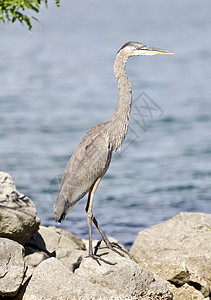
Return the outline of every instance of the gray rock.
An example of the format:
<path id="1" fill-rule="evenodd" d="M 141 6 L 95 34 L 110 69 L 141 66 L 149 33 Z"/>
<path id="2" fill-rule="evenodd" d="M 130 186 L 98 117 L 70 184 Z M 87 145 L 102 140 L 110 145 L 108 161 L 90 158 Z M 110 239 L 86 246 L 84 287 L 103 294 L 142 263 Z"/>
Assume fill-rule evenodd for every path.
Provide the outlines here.
<path id="1" fill-rule="evenodd" d="M 82 239 L 79 238 L 75 235 L 61 228 L 60 228 L 53 226 L 49 226 L 48 228 L 67 238 L 70 240 L 71 240 L 80 248 L 78 249 L 85 250 L 86 250 L 86 248 L 85 244 Z"/>
<path id="2" fill-rule="evenodd" d="M 180 288 L 180 295 L 182 290 L 181 287 L 185 284 L 186 290 L 188 285 L 195 289 L 196 292 L 200 291 L 203 297 L 207 297 L 211 295 L 211 239 L 211 215 L 200 213 L 182 213 L 161 224 L 152 227 L 139 233 L 130 251 L 136 261 L 141 265 L 149 269 L 158 276 L 170 282 L 175 286 Z M 186 299 L 183 294 L 180 298 L 176 297 L 177 300 L 181 299 L 182 300 Z"/>
<path id="3" fill-rule="evenodd" d="M 38 231 L 33 236 L 27 244 L 27 246 L 30 245 L 30 246 L 45 252 L 51 257 L 55 257 L 59 259 L 64 265 L 68 267 L 73 271 L 78 267 L 82 258 L 83 257 L 87 256 L 87 251 L 84 250 L 85 246 L 83 242 L 78 238 L 75 235 L 71 234 L 64 230 L 58 229 L 58 230 L 54 227 L 46 227 L 41 225 Z"/>
<path id="4" fill-rule="evenodd" d="M 28 278 L 33 274 L 33 273 L 35 269 L 41 262 L 49 257 L 45 252 L 41 251 L 36 251 L 38 252 L 35 252 L 26 256 L 25 257 L 25 262 L 27 267 L 27 271 L 25 275 L 27 279 Z"/>
<path id="5" fill-rule="evenodd" d="M 200 291 L 196 290 L 194 287 L 189 285 L 189 284 L 186 283 L 180 287 L 176 287 L 175 285 L 171 284 L 169 284 L 174 296 L 174 299 L 177 300 L 210 300 L 210 297 L 206 298 L 208 297 L 205 298 Z"/>
<path id="6" fill-rule="evenodd" d="M 24 250 L 23 246 L 14 241 L 4 238 L 0 238 L 0 295 L 7 296 L 14 296 L 17 294 L 18 290 L 20 287 L 23 280 L 25 269 L 24 254 Z"/>
<path id="7" fill-rule="evenodd" d="M 142 267 L 126 256 L 122 257 L 112 251 L 106 249 L 109 253 L 105 256 L 102 257 L 116 265 L 111 265 L 101 262 L 101 267 L 97 262 L 91 258 L 87 258 L 83 259 L 81 265 L 74 273 L 81 278 L 83 278 L 92 283 L 100 285 L 102 288 L 105 287 L 112 291 L 113 291 L 113 297 L 117 296 L 121 299 L 173 299 L 172 293 L 163 280 L 154 276 L 153 273 Z M 99 255 L 106 251 L 105 249 L 104 249 L 98 251 Z M 99 296 L 103 297 L 103 293 Z"/>
<path id="8" fill-rule="evenodd" d="M 109 254 L 104 258 L 116 263 L 116 265 L 108 265 L 101 261 L 101 266 L 94 260 L 91 258 L 84 258 L 79 268 L 73 273 L 58 260 L 55 258 L 51 258 L 44 261 L 36 268 L 24 295 L 24 300 L 32 300 L 52 299 L 56 300 L 81 299 L 103 299 L 107 300 L 114 299 L 129 299 L 133 300 L 138 299 L 147 300 L 158 299 L 173 299 L 171 291 L 161 279 L 155 278 L 151 272 L 143 268 L 130 259 L 131 258 L 122 257 L 108 250 Z"/>
<path id="9" fill-rule="evenodd" d="M 100 299 L 95 296 L 101 295 L 102 289 L 99 285 L 95 285 L 89 282 L 84 279 L 77 276 L 61 263 L 58 259 L 54 258 L 50 258 L 42 262 L 36 269 L 27 287 L 22 300 L 59 300 L 94 299 Z M 101 299 L 111 299 L 112 295 L 110 291 L 103 287 L 103 292 L 105 297 Z"/>
<path id="10" fill-rule="evenodd" d="M 36 267 L 44 260 L 50 257 L 44 252 L 40 251 L 41 252 L 35 252 L 26 256 L 25 257 L 25 261 L 27 266 L 31 266 L 35 268 Z"/>
<path id="11" fill-rule="evenodd" d="M 0 237 L 8 238 L 16 241 L 23 244 L 38 230 L 40 222 L 39 218 L 36 215 L 36 209 L 34 204 L 32 200 L 17 191 L 15 184 L 12 179 L 10 175 L 4 172 L 0 172 L 0 227 Z"/>

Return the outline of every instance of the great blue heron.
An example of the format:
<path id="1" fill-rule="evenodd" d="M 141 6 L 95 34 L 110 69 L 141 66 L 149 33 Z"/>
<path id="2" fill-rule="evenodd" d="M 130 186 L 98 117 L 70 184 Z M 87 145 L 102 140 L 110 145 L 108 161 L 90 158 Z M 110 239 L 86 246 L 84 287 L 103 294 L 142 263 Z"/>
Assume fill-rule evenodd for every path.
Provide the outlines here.
<path id="1" fill-rule="evenodd" d="M 132 91 L 130 82 L 125 70 L 125 65 L 129 57 L 134 56 L 142 56 L 160 54 L 173 54 L 167 51 L 147 46 L 138 42 L 130 41 L 123 45 L 117 54 L 114 66 L 114 74 L 119 90 L 119 100 L 115 111 L 112 117 L 106 122 L 95 125 L 89 130 L 83 138 L 67 164 L 61 183 L 60 190 L 54 206 L 54 219 L 58 222 L 65 218 L 68 213 L 72 210 L 79 200 L 89 193 L 86 208 L 89 233 L 89 256 L 95 259 L 99 264 L 99 260 L 110 263 L 99 255 L 93 254 L 92 241 L 92 220 L 99 231 L 107 247 L 123 256 L 125 251 L 117 244 L 110 242 L 102 231 L 97 221 L 92 212 L 94 194 L 102 178 L 105 174 L 109 166 L 112 156 L 112 152 L 117 150 L 122 144 L 126 136 L 129 122 L 132 99 Z"/>

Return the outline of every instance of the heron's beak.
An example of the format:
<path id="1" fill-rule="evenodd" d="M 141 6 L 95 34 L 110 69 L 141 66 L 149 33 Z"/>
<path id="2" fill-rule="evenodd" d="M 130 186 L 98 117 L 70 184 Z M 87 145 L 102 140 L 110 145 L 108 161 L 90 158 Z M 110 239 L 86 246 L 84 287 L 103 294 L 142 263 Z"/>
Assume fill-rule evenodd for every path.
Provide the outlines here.
<path id="1" fill-rule="evenodd" d="M 148 55 L 162 54 L 171 55 L 175 53 L 173 53 L 162 49 L 151 47 L 147 47 L 147 46 L 139 50 L 143 50 L 147 52 L 146 53 L 148 52 Z"/>

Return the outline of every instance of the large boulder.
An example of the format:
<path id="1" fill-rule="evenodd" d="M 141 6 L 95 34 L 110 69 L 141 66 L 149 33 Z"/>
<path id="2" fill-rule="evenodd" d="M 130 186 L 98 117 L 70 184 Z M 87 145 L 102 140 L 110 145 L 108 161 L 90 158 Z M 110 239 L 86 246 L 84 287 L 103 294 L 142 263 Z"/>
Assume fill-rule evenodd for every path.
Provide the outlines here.
<path id="1" fill-rule="evenodd" d="M 15 296 L 17 293 L 22 283 L 24 276 L 25 269 L 24 254 L 24 250 L 23 246 L 14 241 L 8 239 L 2 238 L 0 238 L 0 295 L 7 296 Z"/>
<path id="2" fill-rule="evenodd" d="M 154 276 L 152 272 L 142 267 L 136 263 L 126 255 L 123 257 L 113 251 L 105 249 L 97 250 L 99 255 L 108 252 L 108 255 L 102 257 L 115 265 L 111 265 L 107 263 L 100 262 L 101 265 L 91 258 L 87 258 L 83 259 L 81 265 L 75 272 L 78 277 L 97 285 L 101 286 L 102 291 L 95 299 L 111 299 L 109 298 L 103 297 L 103 288 L 109 289 L 112 293 L 112 298 L 119 297 L 118 299 L 155 299 L 164 299 L 168 300 L 173 299 L 172 293 L 163 280 Z"/>
<path id="3" fill-rule="evenodd" d="M 109 254 L 104 258 L 116 264 L 114 265 L 110 265 L 103 262 L 102 261 L 100 266 L 96 261 L 91 258 L 84 258 L 78 269 L 73 273 L 56 258 L 51 258 L 44 261 L 36 268 L 26 289 L 23 299 L 26 300 L 49 300 L 51 299 L 57 300 L 85 299 L 83 300 L 94 299 L 100 299 L 104 300 L 117 299 L 140 299 L 145 300 L 158 299 L 169 300 L 173 299 L 172 293 L 165 283 L 160 278 L 155 278 L 151 272 L 143 268 L 127 257 L 122 257 L 115 253 L 108 250 Z"/>
<path id="4" fill-rule="evenodd" d="M 130 251 L 136 262 L 137 262 L 144 267 L 150 269 L 153 273 L 162 278 L 169 281 L 174 286 L 175 294 L 177 296 L 176 300 L 193 299 L 189 298 L 200 291 L 201 298 L 196 299 L 203 299 L 211 295 L 211 214 L 195 213 L 180 213 L 180 214 L 165 222 L 154 226 L 139 233 Z M 188 297 L 184 296 L 189 293 Z M 187 291 L 189 285 L 189 292 Z"/>
<path id="5" fill-rule="evenodd" d="M 101 292 L 101 287 L 87 282 L 82 278 L 80 278 L 70 271 L 70 269 L 64 266 L 58 259 L 54 258 L 50 258 L 42 262 L 36 269 L 27 287 L 22 300 L 56 300 L 89 299 L 97 299 L 92 297 L 96 294 L 95 293 L 99 295 Z M 110 300 L 112 295 L 104 289 L 105 294 Z"/>
<path id="6" fill-rule="evenodd" d="M 40 222 L 39 218 L 36 215 L 36 209 L 34 204 L 32 200 L 20 193 L 16 188 L 15 184 L 12 179 L 10 175 L 4 172 L 0 172 L 0 237 L 8 238 L 18 242 L 21 244 L 25 244 L 34 233 L 38 230 Z"/>

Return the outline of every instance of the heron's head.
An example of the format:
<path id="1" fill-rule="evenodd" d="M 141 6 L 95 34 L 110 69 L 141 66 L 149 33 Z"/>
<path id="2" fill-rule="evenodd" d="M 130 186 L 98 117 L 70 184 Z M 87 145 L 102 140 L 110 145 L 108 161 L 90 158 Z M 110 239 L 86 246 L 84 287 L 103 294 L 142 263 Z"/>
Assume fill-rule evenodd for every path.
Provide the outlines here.
<path id="1" fill-rule="evenodd" d="M 128 56 L 128 57 L 133 56 L 142 56 L 160 54 L 175 54 L 168 51 L 157 48 L 147 46 L 138 42 L 130 41 L 123 45 L 119 51 L 118 52 L 118 53 L 124 51 L 124 54 Z"/>

